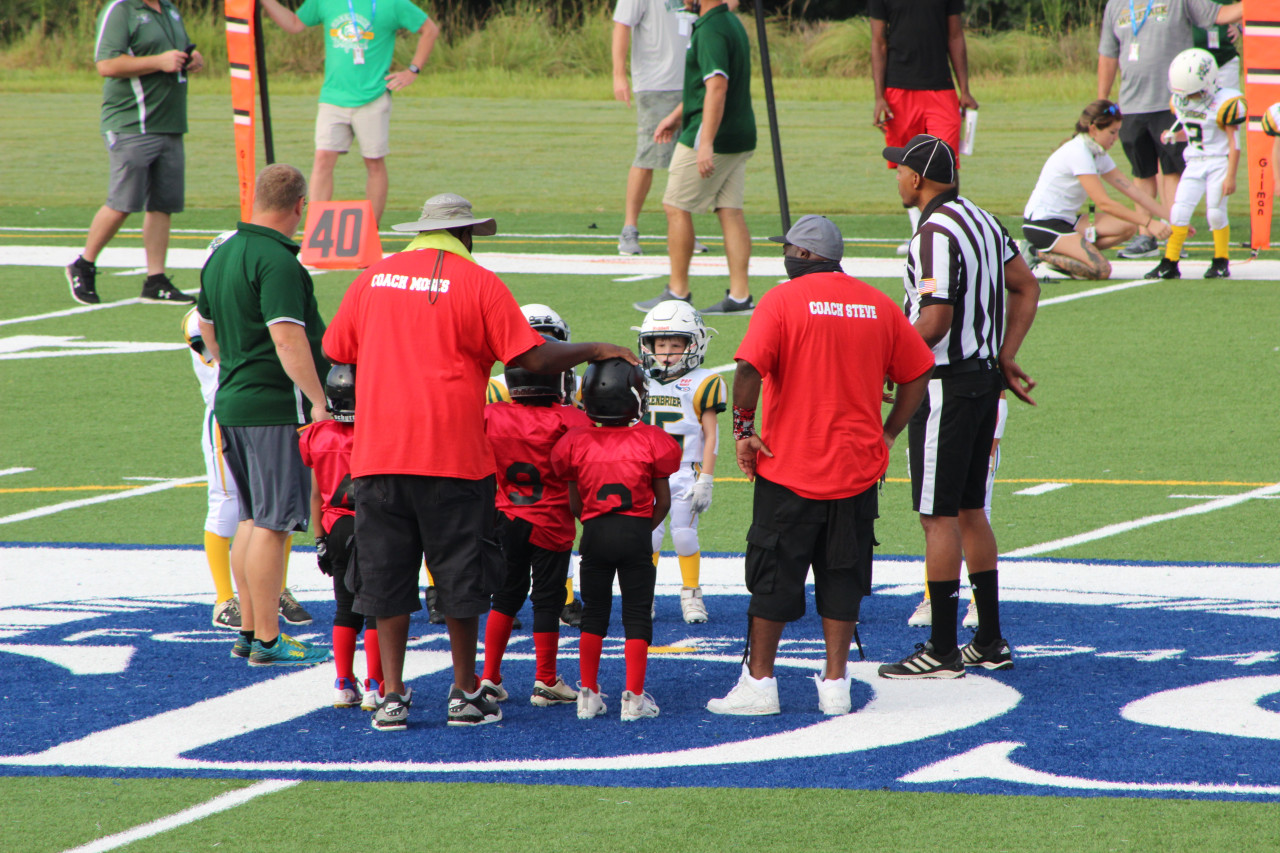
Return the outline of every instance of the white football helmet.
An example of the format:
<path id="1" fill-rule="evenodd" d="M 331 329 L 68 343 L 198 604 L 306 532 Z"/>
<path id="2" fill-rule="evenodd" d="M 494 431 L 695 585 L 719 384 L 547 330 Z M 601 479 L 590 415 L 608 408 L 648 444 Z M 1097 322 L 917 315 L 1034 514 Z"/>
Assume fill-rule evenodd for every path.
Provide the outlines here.
<path id="1" fill-rule="evenodd" d="M 1179 53 L 1170 64 L 1168 72 L 1168 86 L 1173 94 L 1188 97 L 1202 93 L 1210 93 L 1215 89 L 1218 67 L 1213 55 L 1206 50 L 1198 48 L 1190 48 Z"/>
<path id="2" fill-rule="evenodd" d="M 638 337 L 642 365 L 647 375 L 662 382 L 677 378 L 701 365 L 711 336 L 717 333 L 715 329 L 705 326 L 701 314 L 688 303 L 680 300 L 667 300 L 660 303 L 648 312 L 639 327 L 631 327 L 640 333 Z M 683 337 L 689 342 L 685 352 L 675 364 L 667 365 L 658 360 L 654 350 L 654 339 L 672 336 Z"/>
<path id="3" fill-rule="evenodd" d="M 569 341 L 571 334 L 569 325 L 558 313 L 547 305 L 536 303 L 532 303 L 520 307 L 531 327 L 538 331 L 548 334 L 560 341 Z"/>

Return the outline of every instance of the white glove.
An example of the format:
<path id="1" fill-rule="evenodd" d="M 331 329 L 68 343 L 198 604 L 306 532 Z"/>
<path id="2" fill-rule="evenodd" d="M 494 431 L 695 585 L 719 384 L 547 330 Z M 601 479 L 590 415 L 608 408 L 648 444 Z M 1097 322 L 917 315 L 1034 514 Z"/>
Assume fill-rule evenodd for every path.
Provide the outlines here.
<path id="1" fill-rule="evenodd" d="M 713 475 L 705 473 L 700 473 L 691 489 L 691 509 L 694 514 L 700 514 L 706 511 L 712 503 Z"/>

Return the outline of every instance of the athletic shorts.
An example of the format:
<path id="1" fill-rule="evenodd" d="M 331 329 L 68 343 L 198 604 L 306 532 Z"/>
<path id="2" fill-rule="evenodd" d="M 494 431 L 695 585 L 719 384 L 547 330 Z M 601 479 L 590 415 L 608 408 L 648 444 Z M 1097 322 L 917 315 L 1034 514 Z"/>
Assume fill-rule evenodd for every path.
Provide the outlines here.
<path id="1" fill-rule="evenodd" d="M 922 515 L 955 517 L 963 509 L 982 509 L 986 502 L 986 488 L 991 449 L 996 427 L 1000 394 L 1003 388 L 1003 376 L 991 362 L 981 369 L 945 376 L 946 366 L 938 366 L 928 384 L 925 399 L 910 421 L 908 429 L 913 508 Z M 944 378 L 937 378 L 939 371 L 944 371 Z"/>
<path id="2" fill-rule="evenodd" d="M 371 475 L 354 479 L 359 586 L 353 606 L 355 612 L 379 618 L 399 616 L 421 610 L 418 577 L 425 556 L 438 596 L 439 607 L 447 617 L 462 619 L 476 617 L 489 611 L 491 593 L 498 591 L 505 574 L 505 563 L 496 532 L 495 479 L 492 475 L 479 480 L 407 475 Z"/>
<path id="3" fill-rule="evenodd" d="M 1039 250 L 1046 251 L 1052 250 L 1061 237 L 1076 234 L 1076 225 L 1078 218 L 1075 222 L 1060 219 L 1024 220 L 1022 227 L 1023 235 L 1033 247 Z"/>
<path id="4" fill-rule="evenodd" d="M 958 156 L 961 127 L 961 114 L 958 96 L 954 90 L 913 90 L 893 88 L 886 88 L 885 97 L 893 117 L 885 124 L 885 146 L 902 147 L 913 137 L 919 134 L 928 133 L 945 141 Z M 888 163 L 888 168 L 896 168 L 896 164 Z"/>
<path id="5" fill-rule="evenodd" d="M 857 622 L 861 599 L 871 591 L 874 522 L 878 515 L 878 496 L 876 484 L 855 497 L 819 501 L 802 497 L 757 475 L 755 480 L 752 523 L 747 533 L 746 586 L 751 593 L 748 615 L 786 623 L 800 619 L 805 614 L 805 583 L 811 565 L 814 577 L 816 608 L 820 617 Z"/>
<path id="6" fill-rule="evenodd" d="M 703 213 L 722 208 L 742 210 L 745 191 L 745 168 L 754 151 L 713 155 L 714 171 L 710 178 L 702 179 L 697 167 L 697 151 L 678 142 L 669 167 L 668 183 L 663 198 L 663 203 L 691 213 Z"/>
<path id="7" fill-rule="evenodd" d="M 681 91 L 645 91 L 634 93 L 637 112 L 637 137 L 636 152 L 632 167 L 643 169 L 667 169 L 670 163 L 677 143 L 673 140 L 667 143 L 658 143 L 654 141 L 654 134 L 659 123 L 670 114 L 681 104 L 682 95 Z"/>
<path id="8" fill-rule="evenodd" d="M 1124 151 L 1130 163 L 1133 177 L 1143 179 L 1155 177 L 1159 171 L 1169 175 L 1181 174 L 1184 168 L 1183 151 L 1186 143 L 1165 144 L 1160 142 L 1160 134 L 1174 125 L 1175 117 L 1171 110 L 1157 112 L 1129 114 L 1124 115 L 1119 136 Z"/>
<path id="9" fill-rule="evenodd" d="M 184 187 L 185 161 L 183 136 L 179 134 L 148 134 L 108 132 L 104 135 L 109 154 L 110 176 L 106 207 L 124 213 L 141 212 L 178 213 L 184 209 Z"/>
<path id="10" fill-rule="evenodd" d="M 256 527 L 283 532 L 305 531 L 309 527 L 311 472 L 302 461 L 298 446 L 297 425 L 243 426 L 236 427 L 221 425 L 225 460 L 239 493 L 239 521 L 252 520 Z"/>
<path id="11" fill-rule="evenodd" d="M 383 159 L 389 154 L 389 138 L 392 98 L 388 91 L 381 96 L 362 106 L 353 108 L 341 107 L 321 102 L 317 114 L 315 136 L 315 146 L 317 150 L 334 151 L 344 154 L 349 151 L 353 137 L 358 141 L 362 157 L 369 159 Z"/>

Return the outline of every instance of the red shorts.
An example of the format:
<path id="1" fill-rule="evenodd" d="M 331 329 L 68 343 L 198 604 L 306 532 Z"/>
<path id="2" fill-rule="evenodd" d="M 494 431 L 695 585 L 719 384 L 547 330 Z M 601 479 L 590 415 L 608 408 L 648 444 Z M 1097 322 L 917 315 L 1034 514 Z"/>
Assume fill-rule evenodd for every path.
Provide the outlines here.
<path id="1" fill-rule="evenodd" d="M 914 136 L 923 133 L 931 134 L 947 142 L 958 156 L 961 126 L 961 113 L 958 97 L 954 90 L 913 90 L 893 88 L 886 88 L 885 97 L 893 117 L 885 124 L 885 145 L 892 147 L 902 147 Z M 889 168 L 896 168 L 896 164 L 888 163 Z"/>

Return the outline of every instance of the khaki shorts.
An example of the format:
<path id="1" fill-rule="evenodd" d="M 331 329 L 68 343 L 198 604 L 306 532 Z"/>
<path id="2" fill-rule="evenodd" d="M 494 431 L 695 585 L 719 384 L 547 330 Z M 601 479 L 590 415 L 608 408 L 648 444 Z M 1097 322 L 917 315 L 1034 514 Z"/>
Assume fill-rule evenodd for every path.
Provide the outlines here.
<path id="1" fill-rule="evenodd" d="M 669 167 L 668 183 L 663 199 L 664 204 L 692 213 L 703 213 L 720 208 L 743 209 L 746 164 L 754 151 L 714 155 L 714 171 L 711 177 L 703 179 L 698 172 L 696 150 L 678 143 Z"/>
<path id="2" fill-rule="evenodd" d="M 675 140 L 668 143 L 658 143 L 654 141 L 654 134 L 659 123 L 670 114 L 681 103 L 682 93 L 678 91 L 643 91 L 634 93 L 637 112 L 637 139 L 636 152 L 632 167 L 643 169 L 667 169 L 670 163 L 676 146 Z"/>
<path id="3" fill-rule="evenodd" d="M 345 154 L 349 151 L 353 136 L 358 141 L 361 154 L 365 159 L 383 159 L 389 154 L 389 136 L 392 96 L 388 92 L 361 107 L 350 108 L 320 103 L 317 115 L 315 137 L 316 150 L 333 151 Z"/>

